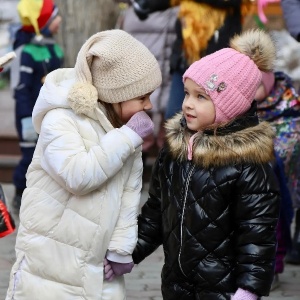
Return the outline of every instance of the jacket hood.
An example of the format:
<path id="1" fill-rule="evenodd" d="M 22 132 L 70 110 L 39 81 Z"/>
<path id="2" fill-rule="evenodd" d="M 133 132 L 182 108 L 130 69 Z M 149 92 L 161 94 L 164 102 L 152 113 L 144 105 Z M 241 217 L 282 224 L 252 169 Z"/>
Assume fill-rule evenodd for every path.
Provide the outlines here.
<path id="1" fill-rule="evenodd" d="M 247 126 L 241 126 L 241 120 L 231 123 L 228 127 L 216 132 L 210 131 L 199 132 L 195 137 L 193 144 L 193 162 L 197 165 L 207 168 L 212 167 L 217 167 L 242 163 L 253 163 L 257 164 L 271 162 L 274 158 L 274 148 L 273 141 L 275 134 L 272 128 L 267 122 L 257 123 L 254 125 L 253 121 L 247 122 L 247 117 L 244 121 Z M 188 141 L 193 134 L 183 125 L 181 119 L 183 114 L 179 113 L 166 123 L 166 133 L 167 143 L 174 159 L 181 161 L 187 160 L 188 154 Z M 231 132 L 227 128 L 232 128 Z M 238 126 L 235 122 L 239 122 Z"/>
<path id="2" fill-rule="evenodd" d="M 26 32 L 20 29 L 16 32 L 15 37 L 15 39 L 13 45 L 13 49 L 15 50 L 19 47 L 25 44 L 28 44 L 32 40 L 35 35 L 34 33 Z"/>
<path id="3" fill-rule="evenodd" d="M 20 29 L 16 32 L 15 39 L 13 45 L 13 49 L 15 50 L 21 46 L 29 43 L 41 45 L 48 45 L 55 44 L 55 40 L 53 39 L 52 35 L 48 33 L 47 29 L 43 29 L 45 30 L 40 32 L 43 34 L 43 38 L 42 39 L 36 38 L 36 34 L 35 33 L 23 31 L 24 30 Z"/>
<path id="4" fill-rule="evenodd" d="M 71 88 L 76 82 L 75 73 L 73 68 L 62 68 L 51 72 L 47 76 L 44 84 L 41 89 L 33 110 L 32 116 L 34 128 L 39 135 L 41 128 L 42 121 L 47 112 L 53 109 L 61 108 L 73 110 L 72 109 L 69 104 L 68 99 L 68 95 Z M 107 132 L 113 129 L 113 127 L 106 117 L 104 108 L 100 104 L 86 116 L 90 118 L 100 122 L 103 127 Z"/>
<path id="5" fill-rule="evenodd" d="M 33 124 L 36 131 L 40 133 L 41 124 L 43 119 L 47 112 L 53 109 L 58 108 L 70 108 L 67 100 L 67 96 L 70 88 L 75 82 L 75 75 L 74 70 L 70 68 L 71 69 L 59 69 L 52 72 L 47 75 L 45 82 L 41 89 L 33 110 L 32 116 L 33 120 Z"/>

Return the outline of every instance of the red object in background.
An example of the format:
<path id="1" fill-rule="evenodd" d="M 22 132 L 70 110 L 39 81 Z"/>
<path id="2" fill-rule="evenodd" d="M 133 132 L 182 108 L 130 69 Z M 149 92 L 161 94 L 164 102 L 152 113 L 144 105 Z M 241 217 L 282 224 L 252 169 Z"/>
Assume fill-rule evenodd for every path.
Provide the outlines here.
<path id="1" fill-rule="evenodd" d="M 52 0 L 44 0 L 43 3 L 43 5 L 41 9 L 40 14 L 37 20 L 38 24 L 38 26 L 40 30 L 44 28 L 51 16 L 54 8 L 54 4 Z M 34 27 L 31 25 L 23 25 L 22 28 L 22 30 L 29 32 L 33 32 L 34 34 L 35 30 Z"/>
<path id="2" fill-rule="evenodd" d="M 1 238 L 10 234 L 15 231 L 15 223 L 12 217 L 8 211 L 6 206 L 5 203 L 5 196 L 2 188 L 0 184 L 0 238 Z"/>

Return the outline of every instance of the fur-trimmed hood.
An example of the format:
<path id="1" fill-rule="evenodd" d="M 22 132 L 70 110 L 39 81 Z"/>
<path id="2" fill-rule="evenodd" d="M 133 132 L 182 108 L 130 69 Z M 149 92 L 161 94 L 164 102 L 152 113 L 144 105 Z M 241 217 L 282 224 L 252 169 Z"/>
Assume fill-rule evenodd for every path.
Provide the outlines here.
<path id="1" fill-rule="evenodd" d="M 211 167 L 217 167 L 242 163 L 253 163 L 257 164 L 271 162 L 274 158 L 274 148 L 273 141 L 275 134 L 271 126 L 266 121 L 255 125 L 238 130 L 227 131 L 225 135 L 206 131 L 197 133 L 193 143 L 193 157 L 192 159 L 195 164 L 206 168 Z M 187 160 L 188 154 L 188 141 L 193 134 L 185 127 L 181 125 L 182 114 L 180 112 L 166 123 L 166 133 L 167 143 L 174 159 L 181 161 Z"/>

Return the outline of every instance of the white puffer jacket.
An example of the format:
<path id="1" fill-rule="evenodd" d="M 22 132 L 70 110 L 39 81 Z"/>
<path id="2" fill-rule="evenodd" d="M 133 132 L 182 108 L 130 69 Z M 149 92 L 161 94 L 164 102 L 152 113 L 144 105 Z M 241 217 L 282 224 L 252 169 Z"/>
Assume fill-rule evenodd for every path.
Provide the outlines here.
<path id="1" fill-rule="evenodd" d="M 87 299 L 91 300 L 110 299 L 121 300 L 125 298 L 124 278 L 120 277 L 112 282 L 103 281 L 103 260 L 107 251 L 120 262 L 129 262 L 137 240 L 137 216 L 140 198 L 142 169 L 141 150 L 142 139 L 125 125 L 119 129 L 114 129 L 99 106 L 89 115 L 76 115 L 67 103 L 67 95 L 70 88 L 75 82 L 73 69 L 60 69 L 49 74 L 37 100 L 33 113 L 33 120 L 36 131 L 40 134 L 35 153 L 27 174 L 27 187 L 23 195 L 20 213 L 20 224 L 16 244 L 16 252 L 17 258 L 11 272 L 10 282 L 6 300 L 26 300 L 68 300 Z"/>

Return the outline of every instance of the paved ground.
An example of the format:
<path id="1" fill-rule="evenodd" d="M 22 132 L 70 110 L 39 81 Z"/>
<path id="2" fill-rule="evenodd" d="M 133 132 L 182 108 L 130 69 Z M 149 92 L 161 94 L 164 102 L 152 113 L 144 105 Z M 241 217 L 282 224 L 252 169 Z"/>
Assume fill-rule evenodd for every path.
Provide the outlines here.
<path id="1" fill-rule="evenodd" d="M 127 294 L 127 300 L 162 300 L 160 289 L 160 272 L 163 262 L 163 253 L 160 247 L 155 253 L 133 269 L 132 273 L 125 276 L 126 280 Z M 265 299 L 274 300 L 284 299 L 289 300 L 300 300 L 300 266 L 295 266 L 287 265 L 284 273 L 280 277 L 280 287 L 271 293 L 270 297 Z M 15 233 L 0 240 L 0 300 L 4 300 L 8 283 L 10 269 L 14 261 L 14 246 L 16 233 Z M 13 194 L 13 188 L 11 184 L 3 184 L 4 189 L 10 206 L 11 201 Z M 147 194 L 145 189 L 142 199 L 145 201 Z M 17 216 L 14 215 L 17 222 L 18 220 Z"/>

